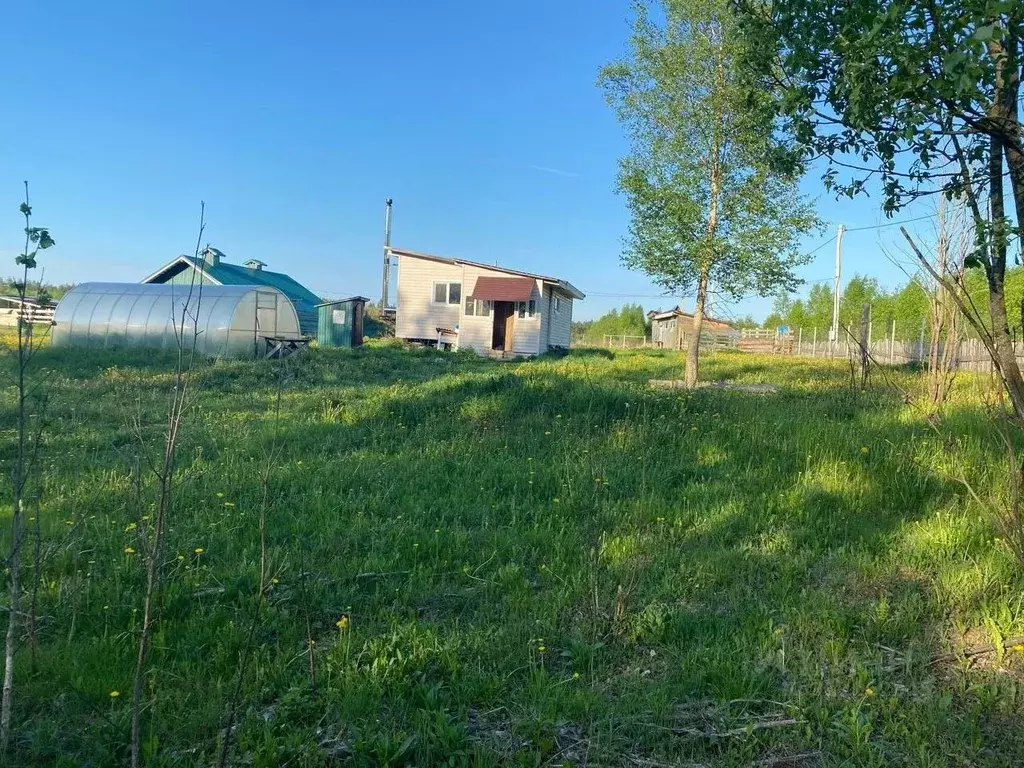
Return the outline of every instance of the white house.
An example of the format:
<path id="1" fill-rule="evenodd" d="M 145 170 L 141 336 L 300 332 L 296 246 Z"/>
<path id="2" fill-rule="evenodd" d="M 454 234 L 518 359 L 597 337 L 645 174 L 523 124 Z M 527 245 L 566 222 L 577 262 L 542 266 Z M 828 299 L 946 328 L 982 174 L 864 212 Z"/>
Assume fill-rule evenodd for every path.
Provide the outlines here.
<path id="1" fill-rule="evenodd" d="M 441 338 L 452 341 L 460 348 L 470 348 L 482 354 L 536 355 L 553 348 L 568 348 L 570 344 L 573 302 L 584 298 L 584 294 L 565 280 L 470 261 L 392 248 L 391 254 L 398 264 L 395 337 L 411 341 L 436 342 Z"/>

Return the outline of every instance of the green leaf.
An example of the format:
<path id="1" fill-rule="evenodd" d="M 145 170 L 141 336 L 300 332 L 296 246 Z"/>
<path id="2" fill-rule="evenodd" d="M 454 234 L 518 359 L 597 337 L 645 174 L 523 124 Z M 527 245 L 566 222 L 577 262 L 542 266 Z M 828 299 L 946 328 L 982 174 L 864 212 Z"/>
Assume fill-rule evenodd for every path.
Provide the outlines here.
<path id="1" fill-rule="evenodd" d="M 987 41 L 992 39 L 998 26 L 994 23 L 992 24 L 985 25 L 977 28 L 974 33 L 973 38 L 978 41 Z"/>

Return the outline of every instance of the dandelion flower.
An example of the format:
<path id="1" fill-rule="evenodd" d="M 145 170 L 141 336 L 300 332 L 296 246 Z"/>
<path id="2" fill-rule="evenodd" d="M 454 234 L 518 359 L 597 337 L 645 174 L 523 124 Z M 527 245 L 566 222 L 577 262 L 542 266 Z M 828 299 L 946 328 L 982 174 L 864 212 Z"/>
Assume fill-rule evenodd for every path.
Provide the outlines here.
<path id="1" fill-rule="evenodd" d="M 874 696 L 875 695 L 875 691 L 873 688 L 869 687 L 865 689 L 865 696 L 870 698 Z"/>
<path id="2" fill-rule="evenodd" d="M 544 435 L 549 436 L 552 434 L 551 431 L 545 431 Z"/>
<path id="3" fill-rule="evenodd" d="M 126 533 L 137 529 L 137 523 L 133 522 L 131 522 L 126 526 L 125 531 Z"/>
<path id="4" fill-rule="evenodd" d="M 340 630 L 344 630 L 348 628 L 350 621 L 347 616 L 343 615 L 337 620 L 336 625 Z"/>
<path id="5" fill-rule="evenodd" d="M 128 546 L 130 547 L 125 547 L 123 551 L 125 555 L 132 556 L 135 552 L 135 551 L 132 547 Z"/>
<path id="6" fill-rule="evenodd" d="M 578 672 L 574 672 L 572 677 L 573 677 L 574 680 L 576 680 L 580 679 L 580 673 Z"/>
<path id="7" fill-rule="evenodd" d="M 200 547 L 199 547 L 194 550 L 195 555 L 200 555 L 204 554 L 205 550 L 204 548 Z"/>
<path id="8" fill-rule="evenodd" d="M 1012 647 L 1012 651 L 1013 650 L 1019 653 L 1024 653 L 1024 644 L 1017 644 Z"/>
<path id="9" fill-rule="evenodd" d="M 869 452 L 869 448 L 866 446 L 862 446 L 860 449 L 860 453 L 863 455 L 867 455 Z"/>
<path id="10" fill-rule="evenodd" d="M 109 694 L 110 698 L 114 699 L 120 696 L 120 692 L 116 690 L 112 690 Z"/>

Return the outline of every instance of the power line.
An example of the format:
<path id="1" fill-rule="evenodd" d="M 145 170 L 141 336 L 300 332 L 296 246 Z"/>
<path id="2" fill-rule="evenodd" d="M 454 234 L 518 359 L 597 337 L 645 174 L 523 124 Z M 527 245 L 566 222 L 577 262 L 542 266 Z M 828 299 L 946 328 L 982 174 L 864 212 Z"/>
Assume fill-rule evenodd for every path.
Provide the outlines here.
<path id="1" fill-rule="evenodd" d="M 623 298 L 668 298 L 674 295 L 670 293 L 658 294 L 641 294 L 619 293 L 614 293 L 594 292 L 583 290 L 587 297 Z"/>
<path id="2" fill-rule="evenodd" d="M 823 248 L 835 241 L 837 236 L 834 235 L 826 241 L 820 244 L 812 250 L 803 255 L 808 256 L 812 255 Z"/>
<path id="3" fill-rule="evenodd" d="M 884 223 L 876 225 L 865 226 L 850 228 L 845 228 L 845 232 L 850 232 L 870 230 L 875 230 L 883 228 L 902 225 L 935 218 L 940 214 L 936 213 L 907 220 L 903 220 Z"/>

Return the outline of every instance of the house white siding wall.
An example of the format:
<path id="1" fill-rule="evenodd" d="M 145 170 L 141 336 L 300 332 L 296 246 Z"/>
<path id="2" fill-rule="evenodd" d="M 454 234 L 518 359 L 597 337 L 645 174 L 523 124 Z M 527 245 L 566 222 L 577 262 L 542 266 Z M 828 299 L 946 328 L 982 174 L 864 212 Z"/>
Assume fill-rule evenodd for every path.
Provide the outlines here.
<path id="1" fill-rule="evenodd" d="M 407 339 L 437 339 L 437 327 L 455 328 L 461 317 L 461 305 L 437 304 L 433 302 L 433 289 L 436 282 L 461 281 L 463 270 L 461 266 L 402 255 L 399 261 L 399 271 L 396 322 L 396 337 Z"/>
<path id="2" fill-rule="evenodd" d="M 569 348 L 571 341 L 571 331 L 573 299 L 556 291 L 550 286 L 545 289 L 545 299 L 542 303 L 547 327 L 545 331 L 546 348 L 555 347 Z M 556 297 L 560 308 L 556 312 L 554 307 Z"/>
<path id="3" fill-rule="evenodd" d="M 451 264 L 402 254 L 399 262 L 396 337 L 406 339 L 434 340 L 437 336 L 437 327 L 459 328 L 459 346 L 486 353 L 492 348 L 494 315 L 465 315 L 466 299 L 481 276 L 510 277 L 509 273 L 472 265 Z M 533 317 L 515 314 L 512 353 L 534 355 L 547 350 L 547 331 L 544 327 L 544 316 L 548 309 L 547 297 L 550 293 L 541 280 L 534 279 L 531 298 L 536 303 Z M 571 318 L 571 300 L 563 297 L 561 313 L 555 317 L 551 332 L 552 344 L 568 347 Z M 434 285 L 438 282 L 461 282 L 461 300 L 459 305 L 433 303 Z"/>

